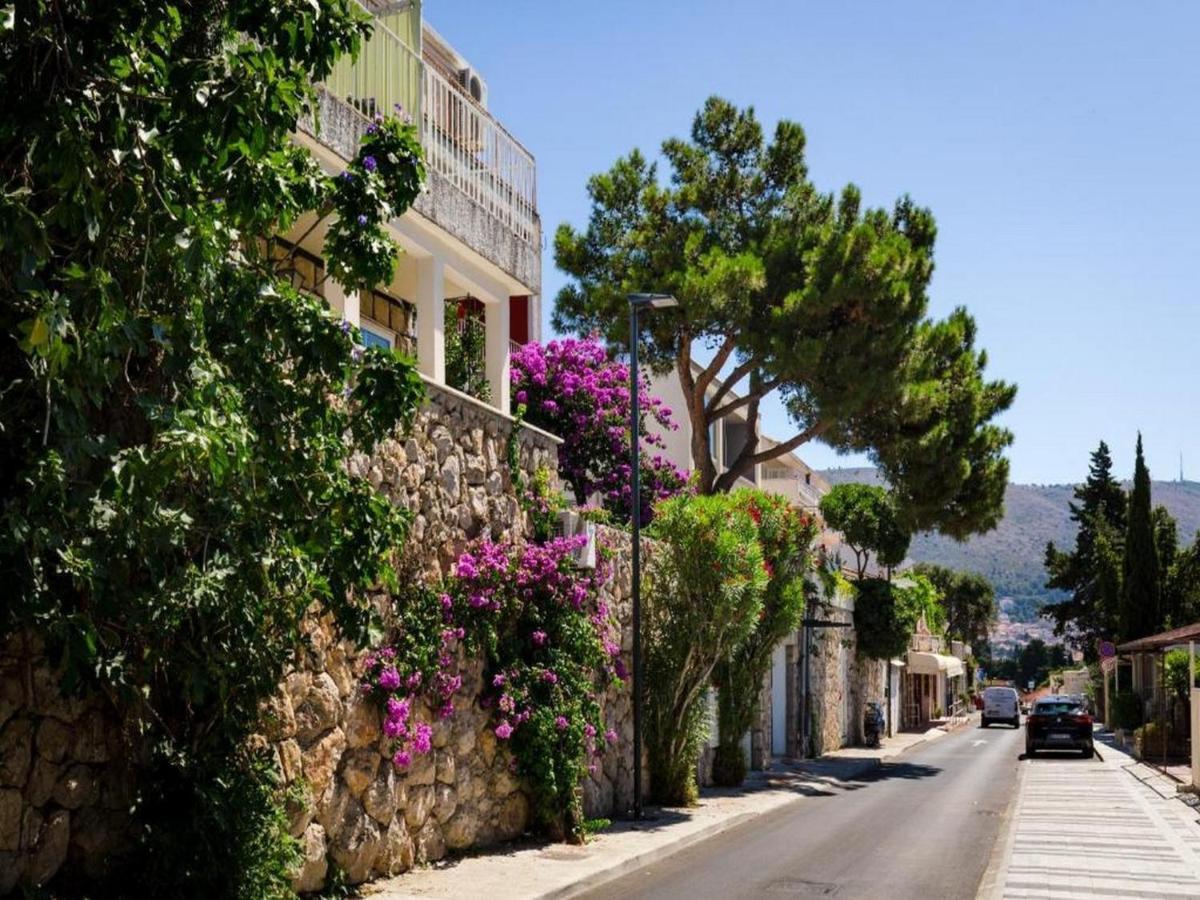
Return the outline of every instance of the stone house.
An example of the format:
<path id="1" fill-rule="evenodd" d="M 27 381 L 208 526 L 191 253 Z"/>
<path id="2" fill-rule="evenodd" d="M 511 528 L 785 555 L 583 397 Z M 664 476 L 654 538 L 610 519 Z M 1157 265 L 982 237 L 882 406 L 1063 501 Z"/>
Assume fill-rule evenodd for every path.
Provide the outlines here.
<path id="1" fill-rule="evenodd" d="M 402 349 L 416 358 L 429 393 L 411 431 L 354 460 L 353 471 L 413 514 L 408 555 L 420 576 L 439 578 L 469 542 L 479 538 L 512 539 L 528 531 L 505 456 L 516 423 L 509 413 L 510 351 L 540 337 L 541 237 L 534 158 L 489 112 L 486 81 L 421 17 L 421 5 L 360 0 L 377 22 L 357 61 L 342 60 L 318 91 L 319 105 L 294 136 L 330 174 L 343 170 L 374 115 L 399 109 L 416 123 L 428 165 L 427 185 L 412 208 L 386 225 L 402 252 L 392 283 L 352 293 L 325 279 L 324 226 L 309 219 L 278 239 L 280 251 L 293 254 L 293 281 L 360 328 L 365 343 Z M 353 882 L 400 872 L 418 862 L 438 859 L 450 850 L 491 843 L 521 834 L 528 822 L 529 801 L 476 700 L 482 681 L 479 661 L 465 660 L 457 716 L 434 725 L 434 751 L 402 774 L 389 764 L 378 710 L 368 707 L 357 689 L 358 665 L 354 648 L 334 641 L 328 620 L 309 621 L 310 649 L 286 676 L 269 708 L 260 740 L 275 754 L 283 779 L 292 786 L 291 827 L 305 854 L 294 885 L 304 892 L 321 888 L 336 865 Z M 84 875 L 99 871 L 127 840 L 137 767 L 110 706 L 99 696 L 64 700 L 40 642 L 19 634 L 0 646 L 0 895 L 23 883 L 42 886 L 66 867 Z M 631 802 L 632 764 L 622 757 L 632 723 L 627 691 L 612 689 L 603 699 L 605 723 L 624 738 L 605 754 L 583 788 L 588 815 L 611 815 Z M 484 334 L 479 365 L 490 390 L 483 401 L 446 384 L 447 339 L 466 317 L 477 321 Z M 523 477 L 545 467 L 556 473 L 558 439 L 526 424 L 515 434 Z M 621 626 L 623 650 L 629 653 L 628 550 L 619 546 L 605 600 Z"/>
<path id="2" fill-rule="evenodd" d="M 967 707 L 963 697 L 970 683 L 965 661 L 971 654 L 971 647 L 960 641 L 952 641 L 948 647 L 942 635 L 932 634 L 923 615 L 910 639 L 903 679 L 901 723 L 902 727 L 913 728 L 965 711 Z"/>

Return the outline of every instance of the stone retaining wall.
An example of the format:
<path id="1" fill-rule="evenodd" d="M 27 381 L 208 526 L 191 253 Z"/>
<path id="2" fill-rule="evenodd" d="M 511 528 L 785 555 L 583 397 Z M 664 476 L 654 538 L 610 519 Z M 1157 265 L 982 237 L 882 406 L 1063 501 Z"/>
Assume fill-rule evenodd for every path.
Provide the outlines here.
<path id="1" fill-rule="evenodd" d="M 506 745 L 493 735 L 491 714 L 477 703 L 483 688 L 481 661 L 462 660 L 463 687 L 454 697 L 455 715 L 440 721 L 428 706 L 417 706 L 416 719 L 432 724 L 434 750 L 400 773 L 392 766 L 378 706 L 358 691 L 359 668 L 353 648 L 333 640 L 330 621 L 317 620 L 309 628 L 312 649 L 273 702 L 267 718 L 273 724 L 264 737 L 274 746 L 282 773 L 298 798 L 292 809 L 292 833 L 301 839 L 305 860 L 294 884 L 301 892 L 320 889 L 336 865 L 352 883 L 403 872 L 416 863 L 439 859 L 451 850 L 488 845 L 521 835 L 528 823 L 529 801 Z M 510 482 L 505 452 L 513 420 L 460 393 L 430 386 L 430 401 L 406 439 L 384 443 L 372 457 L 358 456 L 351 466 L 396 503 L 414 512 L 407 557 L 432 582 L 450 574 L 453 561 L 476 539 L 511 540 L 521 537 L 528 527 Z M 628 692 L 614 686 L 603 696 L 604 728 L 613 728 L 626 738 L 602 758 L 584 786 L 586 814 L 609 816 L 630 802 L 632 773 L 621 752 L 629 747 L 631 708 Z M 603 588 L 603 598 L 622 624 L 623 650 L 630 651 L 628 535 L 602 528 L 598 538 L 616 550 L 611 581 Z M 527 427 L 519 434 L 520 470 L 528 480 L 540 466 L 556 471 L 556 439 Z M 379 596 L 380 611 L 388 608 L 388 598 Z"/>
<path id="2" fill-rule="evenodd" d="M 19 882 L 36 887 L 48 882 L 70 858 L 83 872 L 96 872 L 111 850 L 122 845 L 127 837 L 134 782 L 124 761 L 122 733 L 108 703 L 97 694 L 85 699 L 64 699 L 59 692 L 59 672 L 52 668 L 40 641 L 27 635 L 12 635 L 0 645 L 0 895 L 13 890 Z"/>
<path id="3" fill-rule="evenodd" d="M 331 619 L 315 615 L 305 624 L 308 646 L 265 709 L 263 731 L 255 741 L 271 749 L 288 788 L 291 831 L 302 842 L 303 862 L 294 883 L 302 892 L 322 888 L 336 865 L 352 883 L 404 871 L 415 863 L 439 859 L 449 851 L 490 844 L 519 836 L 529 824 L 529 799 L 505 744 L 494 736 L 490 714 L 476 702 L 482 689 L 482 661 L 462 659 L 463 686 L 453 699 L 457 713 L 443 722 L 427 707 L 415 709 L 416 718 L 433 723 L 433 751 L 400 773 L 389 762 L 379 708 L 358 690 L 360 670 L 355 648 L 335 639 Z M 15 638 L 0 648 L 0 894 L 19 883 L 44 884 L 70 860 L 73 871 L 86 875 L 127 842 L 133 780 L 119 723 L 102 697 L 65 701 L 40 645 Z M 434 582 L 447 575 L 461 551 L 477 539 L 513 540 L 525 535 L 528 525 L 511 483 L 506 451 L 515 421 L 490 407 L 455 391 L 429 384 L 429 397 L 409 434 L 351 459 L 351 469 L 413 515 L 406 558 L 414 576 Z M 612 686 L 601 699 L 605 729 L 614 728 L 623 739 L 603 756 L 583 787 L 587 815 L 610 816 L 631 804 L 632 774 L 626 755 L 631 742 L 631 700 L 627 689 Z M 604 600 L 620 621 L 625 664 L 631 668 L 629 535 L 601 527 L 598 539 L 614 549 L 613 577 L 602 590 Z M 519 467 L 527 481 L 541 467 L 557 471 L 557 438 L 526 425 L 517 436 Z M 390 610 L 390 598 L 381 593 L 372 599 L 383 614 Z"/>

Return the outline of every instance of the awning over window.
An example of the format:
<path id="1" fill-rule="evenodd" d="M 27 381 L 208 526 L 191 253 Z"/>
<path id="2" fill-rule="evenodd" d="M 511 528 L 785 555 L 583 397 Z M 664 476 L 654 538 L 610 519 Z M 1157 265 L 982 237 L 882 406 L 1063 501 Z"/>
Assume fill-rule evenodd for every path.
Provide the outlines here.
<path id="1" fill-rule="evenodd" d="M 930 652 L 909 651 L 907 655 L 908 670 L 910 674 L 944 674 L 948 677 L 954 677 L 964 675 L 964 670 L 962 661 L 956 657 L 943 655 Z"/>

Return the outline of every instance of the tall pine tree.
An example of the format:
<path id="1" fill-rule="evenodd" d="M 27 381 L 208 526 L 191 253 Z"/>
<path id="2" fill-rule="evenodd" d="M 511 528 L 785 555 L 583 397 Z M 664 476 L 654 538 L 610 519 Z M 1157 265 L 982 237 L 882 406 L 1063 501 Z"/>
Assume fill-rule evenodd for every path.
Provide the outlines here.
<path id="1" fill-rule="evenodd" d="M 1155 538 L 1154 517 L 1152 513 L 1150 475 L 1144 461 L 1142 440 L 1139 432 L 1137 442 L 1133 486 L 1130 492 L 1124 553 L 1123 580 L 1119 624 L 1120 639 L 1131 640 L 1155 633 L 1161 626 L 1159 558 Z"/>
<path id="2" fill-rule="evenodd" d="M 1052 542 L 1047 545 L 1045 559 L 1049 587 L 1069 592 L 1068 599 L 1043 606 L 1042 615 L 1054 619 L 1056 635 L 1071 634 L 1078 638 L 1087 659 L 1096 659 L 1098 641 L 1111 639 L 1115 636 L 1121 588 L 1122 544 L 1126 526 L 1126 496 L 1120 484 L 1112 475 L 1112 460 L 1108 446 L 1102 441 L 1091 455 L 1088 478 L 1074 491 L 1075 501 L 1070 504 L 1071 517 L 1078 525 L 1074 551 L 1060 551 Z"/>

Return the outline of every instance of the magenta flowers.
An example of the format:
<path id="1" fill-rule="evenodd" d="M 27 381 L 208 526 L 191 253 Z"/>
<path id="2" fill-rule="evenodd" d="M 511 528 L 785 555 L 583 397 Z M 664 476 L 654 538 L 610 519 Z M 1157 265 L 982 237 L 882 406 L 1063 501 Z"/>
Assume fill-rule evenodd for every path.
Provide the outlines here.
<path id="1" fill-rule="evenodd" d="M 545 345 L 528 343 L 512 356 L 512 382 L 516 401 L 526 406 L 526 419 L 564 439 L 559 451 L 559 470 L 573 488 L 577 502 L 582 504 L 593 493 L 599 492 L 605 507 L 623 520 L 628 520 L 632 508 L 630 468 L 628 462 L 630 443 L 629 366 L 610 357 L 603 345 L 595 338 L 554 340 Z M 650 520 L 653 502 L 679 492 L 685 485 L 687 476 L 654 450 L 664 447 L 662 434 L 678 428 L 662 400 L 649 394 L 647 381 L 639 387 L 639 405 L 643 413 L 638 433 L 643 445 L 641 516 L 644 523 Z"/>

